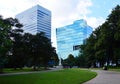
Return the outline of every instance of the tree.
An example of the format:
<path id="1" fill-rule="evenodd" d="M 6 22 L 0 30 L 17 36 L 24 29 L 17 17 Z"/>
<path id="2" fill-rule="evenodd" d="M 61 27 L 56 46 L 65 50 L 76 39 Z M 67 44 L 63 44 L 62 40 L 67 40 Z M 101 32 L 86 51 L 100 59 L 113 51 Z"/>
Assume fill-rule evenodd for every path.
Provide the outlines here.
<path id="1" fill-rule="evenodd" d="M 86 62 L 89 64 L 94 63 L 92 64 L 97 64 L 95 63 L 99 62 L 101 66 L 105 66 L 104 65 L 106 62 L 108 66 L 110 63 L 110 62 L 118 64 L 118 62 L 120 58 L 119 50 L 120 44 L 119 45 L 120 39 L 119 40 L 120 36 L 120 33 L 119 35 L 120 31 L 120 7 L 118 4 L 112 11 L 110 15 L 108 17 L 106 21 L 94 31 L 91 35 L 81 47 L 81 51 L 82 51 L 80 56 L 85 56 Z"/>
<path id="2" fill-rule="evenodd" d="M 11 41 L 9 36 L 9 32 L 11 28 L 10 25 L 11 24 L 6 24 L 6 20 L 3 19 L 1 15 L 0 17 L 0 73 L 1 73 L 5 63 L 6 63 L 8 51 L 10 50 L 11 45 Z"/>
<path id="3" fill-rule="evenodd" d="M 24 55 L 25 65 L 26 66 L 30 67 L 32 63 L 31 64 L 32 60 L 32 43 L 33 35 L 29 33 L 25 33 L 23 36 L 23 47 L 24 53 L 23 51 Z"/>
<path id="4" fill-rule="evenodd" d="M 13 39 L 12 42 L 13 40 L 12 53 L 11 59 L 12 63 L 11 62 L 12 66 L 13 67 L 15 68 L 13 69 L 20 68 L 22 69 L 22 68 L 25 64 L 25 57 L 24 52 L 24 48 L 23 35 L 22 34 L 23 30 L 21 29 L 22 30 L 15 28 L 17 29 L 12 30 L 12 35 Z"/>
<path id="5" fill-rule="evenodd" d="M 9 18 L 3 19 L 1 15 L 0 17 L 0 71 L 2 72 L 3 67 L 6 62 L 7 58 L 8 58 L 8 54 L 9 56 L 11 52 L 10 53 L 11 49 L 12 43 L 11 37 L 12 33 L 12 27 L 19 27 L 20 28 L 22 26 L 18 21 L 17 19 Z"/>
<path id="6" fill-rule="evenodd" d="M 108 17 L 105 23 L 102 24 L 101 27 L 100 37 L 98 41 L 100 43 L 95 43 L 105 47 L 102 48 L 105 58 L 105 59 L 108 65 L 109 65 L 110 61 L 113 63 L 116 63 L 117 65 L 118 57 L 117 55 L 116 57 L 116 53 L 117 47 L 119 49 L 118 45 L 119 47 L 119 40 L 117 39 L 119 36 L 118 31 L 119 33 L 120 27 L 119 29 L 120 15 L 120 7 L 118 4 L 112 11 L 110 15 Z M 101 44 L 100 42 L 101 40 Z"/>
<path id="7" fill-rule="evenodd" d="M 34 66 L 34 70 L 36 70 L 36 67 L 44 66 L 46 68 L 48 65 L 48 63 L 53 56 L 54 56 L 55 52 L 54 48 L 51 46 L 50 38 L 49 40 L 45 35 L 45 33 L 41 32 L 39 33 L 38 33 L 35 35 L 33 35 L 30 43 L 31 45 L 31 65 Z"/>
<path id="8" fill-rule="evenodd" d="M 77 64 L 75 64 L 76 62 L 75 57 L 71 54 L 69 54 L 67 59 L 64 59 L 62 63 L 63 66 L 69 66 L 71 68 Z"/>
<path id="9" fill-rule="evenodd" d="M 112 62 L 117 64 L 118 66 L 118 62 L 120 58 L 120 56 L 117 54 L 120 52 L 118 52 L 120 48 L 120 43 L 119 45 L 120 41 L 120 7 L 118 4 L 112 11 L 110 15 L 108 16 L 107 20 L 109 24 L 109 27 L 112 31 L 113 41 L 112 45 L 113 47 L 113 51 Z"/>
<path id="10" fill-rule="evenodd" d="M 52 67 L 53 66 L 57 66 L 59 64 L 59 60 L 58 56 L 54 47 L 51 47 L 51 57 L 48 64 L 50 64 L 48 65 Z"/>
<path id="11" fill-rule="evenodd" d="M 53 53 L 52 59 L 54 63 L 54 66 L 57 66 L 59 63 L 59 59 L 57 54 L 55 50 L 52 51 Z M 54 47 L 54 49 L 55 49 L 55 48 Z"/>

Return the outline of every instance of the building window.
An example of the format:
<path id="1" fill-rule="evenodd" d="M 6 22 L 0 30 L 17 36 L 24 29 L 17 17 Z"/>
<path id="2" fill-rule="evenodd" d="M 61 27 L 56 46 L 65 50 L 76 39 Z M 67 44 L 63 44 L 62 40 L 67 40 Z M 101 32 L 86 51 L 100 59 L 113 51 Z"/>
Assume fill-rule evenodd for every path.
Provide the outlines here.
<path id="1" fill-rule="evenodd" d="M 80 49 L 80 45 L 76 45 L 74 46 L 73 47 L 73 52 L 75 50 L 79 50 Z"/>

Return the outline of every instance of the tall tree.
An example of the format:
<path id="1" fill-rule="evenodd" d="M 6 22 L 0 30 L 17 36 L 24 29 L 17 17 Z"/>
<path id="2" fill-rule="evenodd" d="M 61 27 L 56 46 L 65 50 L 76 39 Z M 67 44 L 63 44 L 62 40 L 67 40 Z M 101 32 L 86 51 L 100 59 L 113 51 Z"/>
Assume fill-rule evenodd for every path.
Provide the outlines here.
<path id="1" fill-rule="evenodd" d="M 62 64 L 64 67 L 69 66 L 71 68 L 76 65 L 76 61 L 75 57 L 71 54 L 69 54 L 67 59 L 64 59 L 62 62 Z"/>
<path id="2" fill-rule="evenodd" d="M 112 30 L 112 34 L 114 42 L 112 44 L 113 48 L 113 52 L 112 61 L 117 64 L 118 64 L 118 59 L 119 61 L 120 57 L 118 54 L 119 54 L 120 44 L 119 45 L 120 41 L 120 7 L 118 4 L 112 11 L 110 15 L 109 15 L 107 19 L 109 24 L 109 28 Z"/>
<path id="3" fill-rule="evenodd" d="M 6 20 L 3 19 L 1 15 L 0 18 L 0 72 L 2 72 L 2 70 L 4 66 L 4 65 L 6 62 L 6 60 L 8 52 L 10 49 L 12 43 L 9 36 L 9 33 L 11 29 L 10 24 L 6 23 Z"/>
<path id="4" fill-rule="evenodd" d="M 110 14 L 105 22 L 106 23 L 104 23 L 96 29 L 86 41 L 86 43 L 82 49 L 81 47 L 82 53 L 80 54 L 85 56 L 87 57 L 85 58 L 90 60 L 86 62 L 92 61 L 90 62 L 94 63 L 99 62 L 102 67 L 105 63 L 110 64 L 110 62 L 118 64 L 118 60 L 120 59 L 119 49 L 120 45 L 119 43 L 120 41 L 119 37 L 120 39 L 120 6 L 118 5 L 112 10 L 111 14 Z"/>
<path id="5" fill-rule="evenodd" d="M 0 71 L 2 72 L 3 67 L 6 62 L 6 60 L 8 56 L 9 54 L 10 56 L 11 51 L 10 53 L 11 50 L 12 42 L 11 38 L 12 30 L 13 27 L 19 27 L 20 28 L 22 26 L 18 21 L 17 19 L 9 18 L 3 19 L 1 15 L 0 17 Z"/>
<path id="6" fill-rule="evenodd" d="M 35 35 L 34 34 L 31 40 L 31 46 L 32 44 L 31 49 L 31 54 L 32 62 L 31 62 L 34 67 L 34 70 L 36 70 L 36 67 L 42 66 L 46 67 L 47 66 L 49 61 L 53 55 L 54 54 L 53 51 L 54 53 L 54 48 L 52 48 L 50 40 L 45 36 L 45 33 L 42 32 L 38 33 Z"/>
<path id="7" fill-rule="evenodd" d="M 15 68 L 14 69 L 18 68 L 22 68 L 24 65 L 24 60 L 25 62 L 24 57 L 25 59 L 24 50 L 23 37 L 23 35 L 21 33 L 24 31 L 19 29 L 18 31 L 18 29 L 14 29 L 12 32 L 13 38 L 13 43 L 12 50 L 12 54 L 11 58 L 12 64 L 14 66 L 11 66 Z"/>

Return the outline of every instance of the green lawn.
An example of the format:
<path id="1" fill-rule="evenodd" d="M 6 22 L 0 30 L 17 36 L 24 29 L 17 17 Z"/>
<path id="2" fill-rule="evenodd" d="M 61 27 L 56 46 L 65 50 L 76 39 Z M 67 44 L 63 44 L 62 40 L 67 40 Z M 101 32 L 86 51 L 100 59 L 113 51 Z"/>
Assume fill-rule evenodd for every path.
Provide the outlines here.
<path id="1" fill-rule="evenodd" d="M 108 67 L 108 71 L 115 71 L 120 72 L 120 67 Z M 90 68 L 92 71 L 92 69 L 95 70 L 103 70 L 103 68 Z"/>
<path id="2" fill-rule="evenodd" d="M 30 72 L 34 70 L 31 68 L 25 68 L 21 69 L 17 68 L 15 71 L 13 68 L 6 68 L 2 70 L 4 71 L 2 72 L 6 73 L 10 73 L 23 72 Z M 39 71 L 46 70 L 43 68 L 39 68 Z"/>
<path id="3" fill-rule="evenodd" d="M 120 72 L 120 67 L 109 67 L 108 70 L 112 71 L 116 71 Z"/>
<path id="4" fill-rule="evenodd" d="M 63 70 L 52 72 L 37 73 L 31 74 L 27 74 L 21 75 L 23 74 L 19 75 L 5 76 L 0 76 L 0 84 L 82 84 L 82 83 L 91 79 L 95 77 L 96 75 L 96 73 L 94 72 L 92 72 L 88 70 L 72 69 L 67 69 Z"/>

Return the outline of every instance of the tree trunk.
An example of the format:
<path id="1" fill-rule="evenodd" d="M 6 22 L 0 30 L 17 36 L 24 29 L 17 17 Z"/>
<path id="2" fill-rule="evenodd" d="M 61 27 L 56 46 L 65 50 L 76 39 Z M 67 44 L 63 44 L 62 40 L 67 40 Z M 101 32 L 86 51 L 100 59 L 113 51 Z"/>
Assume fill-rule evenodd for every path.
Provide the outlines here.
<path id="1" fill-rule="evenodd" d="M 3 68 L 0 68 L 0 73 L 3 73 Z"/>
<path id="2" fill-rule="evenodd" d="M 18 67 L 14 66 L 14 70 L 18 69 L 16 68 Z"/>
<path id="3" fill-rule="evenodd" d="M 36 70 L 36 66 L 34 64 L 33 69 L 35 72 Z"/>

